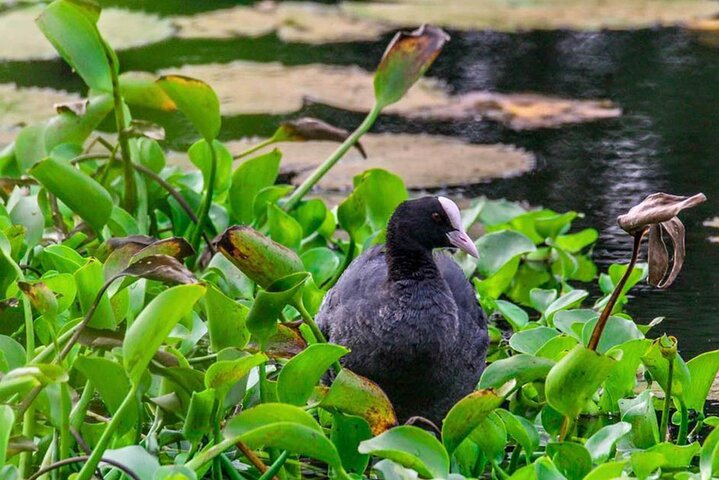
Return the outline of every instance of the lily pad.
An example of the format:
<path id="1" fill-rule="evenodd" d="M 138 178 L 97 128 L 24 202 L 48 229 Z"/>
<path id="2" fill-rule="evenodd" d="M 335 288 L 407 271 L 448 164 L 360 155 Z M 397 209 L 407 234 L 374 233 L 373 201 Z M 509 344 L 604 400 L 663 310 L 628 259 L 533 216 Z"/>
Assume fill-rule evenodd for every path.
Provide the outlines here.
<path id="1" fill-rule="evenodd" d="M 131 11 L 113 8 L 103 9 L 98 24 L 99 29 L 103 36 L 116 51 L 158 42 L 173 35 L 174 29 L 171 22 L 158 16 L 137 11 Z M 4 38 L 13 40 L 0 42 L 0 60 L 48 59 L 59 56 L 35 24 L 35 18 L 42 12 L 42 7 L 33 5 L 29 7 L 14 9 L 0 15 L 0 29 L 3 33 Z"/>
<path id="2" fill-rule="evenodd" d="M 178 34 L 179 38 L 232 38 L 240 36 L 255 37 L 276 32 L 279 38 L 288 42 L 319 43 L 362 41 L 375 40 L 388 31 L 394 29 L 391 25 L 381 22 L 353 17 L 349 15 L 337 6 L 305 2 L 282 2 L 262 1 L 253 6 L 241 6 L 208 12 L 193 16 L 173 18 L 174 23 L 179 29 Z"/>
<path id="3" fill-rule="evenodd" d="M 18 87 L 14 84 L 0 84 L 0 131 L 23 125 L 45 120 L 56 114 L 54 104 L 76 101 L 80 100 L 80 96 L 66 92 L 47 88 L 29 87 Z"/>
<path id="4" fill-rule="evenodd" d="M 342 5 L 349 14 L 368 19 L 391 22 L 401 18 L 402 25 L 414 25 L 424 23 L 459 29 L 486 29 L 511 32 L 527 30 L 542 30 L 563 29 L 595 31 L 607 28 L 617 30 L 643 28 L 654 26 L 674 26 L 690 20 L 711 17 L 719 12 L 719 7 L 716 3 L 700 0 L 585 0 L 581 1 L 555 0 L 481 0 L 394 0 L 377 2 L 347 2 Z"/>
<path id="5" fill-rule="evenodd" d="M 511 176 L 530 170 L 533 165 L 533 156 L 525 151 L 506 145 L 474 145 L 446 136 L 399 134 L 370 134 L 363 136 L 362 141 L 368 155 L 366 160 L 357 152 L 351 151 L 318 183 L 322 190 L 351 190 L 354 176 L 370 168 L 382 168 L 401 176 L 409 188 L 416 189 L 434 188 L 479 183 L 491 179 Z M 281 171 L 292 176 L 293 183 L 299 183 L 337 147 L 331 142 L 308 141 L 310 142 L 286 143 L 278 145 L 283 153 Z M 235 154 L 257 143 L 257 139 L 250 142 L 245 140 L 227 143 L 228 148 Z M 169 157 L 170 162 L 187 162 L 180 153 Z M 438 163 L 437 158 L 446 159 Z"/>

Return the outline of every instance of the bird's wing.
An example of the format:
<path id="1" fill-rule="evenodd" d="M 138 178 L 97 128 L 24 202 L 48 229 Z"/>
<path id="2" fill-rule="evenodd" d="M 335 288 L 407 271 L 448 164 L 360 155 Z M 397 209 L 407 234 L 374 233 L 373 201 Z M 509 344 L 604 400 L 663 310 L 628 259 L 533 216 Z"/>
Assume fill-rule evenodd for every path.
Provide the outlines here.
<path id="1" fill-rule="evenodd" d="M 376 246 L 366 251 L 350 264 L 334 287 L 326 294 L 316 318 L 316 322 L 326 337 L 331 337 L 331 325 L 349 317 L 354 317 L 368 311 L 368 303 L 380 300 L 385 289 L 387 274 L 387 268 L 383 246 Z"/>
<path id="2" fill-rule="evenodd" d="M 480 329 L 486 329 L 487 324 L 486 317 L 479 305 L 474 290 L 457 263 L 449 256 L 441 251 L 435 254 L 435 261 L 444 279 L 447 283 L 453 296 L 459 312 L 461 320 L 470 320 L 476 322 Z"/>

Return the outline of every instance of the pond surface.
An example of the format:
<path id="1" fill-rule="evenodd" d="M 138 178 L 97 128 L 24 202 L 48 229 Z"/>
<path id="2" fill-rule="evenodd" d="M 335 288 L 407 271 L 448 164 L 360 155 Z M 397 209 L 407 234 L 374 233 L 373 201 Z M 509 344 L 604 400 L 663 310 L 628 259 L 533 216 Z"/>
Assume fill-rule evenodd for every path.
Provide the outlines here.
<path id="1" fill-rule="evenodd" d="M 703 220 L 719 212 L 719 49 L 704 46 L 680 29 L 655 29 L 626 32 L 577 33 L 561 31 L 502 34 L 487 32 L 452 32 L 452 39 L 429 74 L 446 82 L 454 94 L 478 89 L 502 92 L 535 92 L 580 99 L 608 98 L 624 109 L 622 118 L 554 129 L 515 132 L 493 122 L 418 122 L 390 116 L 381 117 L 374 130 L 379 132 L 428 133 L 457 136 L 474 143 L 511 143 L 536 154 L 536 169 L 521 176 L 449 191 L 470 197 L 481 195 L 521 200 L 562 211 L 572 209 L 587 214 L 578 224 L 600 228 L 601 238 L 593 253 L 602 270 L 613 261 L 627 261 L 632 241 L 617 228 L 615 218 L 652 191 L 664 191 L 677 194 L 706 193 L 710 201 L 682 216 L 688 230 L 686 266 L 676 283 L 668 292 L 638 286 L 628 310 L 643 324 L 660 315 L 667 318 L 653 333 L 666 331 L 676 335 L 685 358 L 711 348 L 719 348 L 719 331 L 716 318 L 719 299 L 719 244 L 709 244 L 708 235 L 718 233 L 702 226 Z M 256 39 L 202 40 L 171 40 L 119 53 L 123 70 L 155 70 L 183 65 L 237 60 L 278 61 L 287 64 L 319 63 L 358 66 L 372 70 L 390 36 L 374 42 L 321 45 L 287 44 L 270 35 Z M 81 91 L 83 86 L 60 60 L 0 62 L 0 81 Z M 222 138 L 228 140 L 250 135 L 268 136 L 284 116 L 248 115 L 224 118 Z M 291 116 L 312 115 L 351 129 L 361 121 L 360 115 L 314 104 Z M 192 139 L 192 129 L 178 116 L 162 117 L 173 147 L 186 146 Z"/>

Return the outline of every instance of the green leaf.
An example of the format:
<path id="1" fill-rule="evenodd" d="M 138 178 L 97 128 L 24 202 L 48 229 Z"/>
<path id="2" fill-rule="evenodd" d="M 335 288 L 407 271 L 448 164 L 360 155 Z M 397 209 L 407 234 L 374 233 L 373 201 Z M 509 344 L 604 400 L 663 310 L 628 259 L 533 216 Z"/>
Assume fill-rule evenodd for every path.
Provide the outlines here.
<path id="1" fill-rule="evenodd" d="M 282 155 L 280 151 L 276 149 L 269 153 L 249 159 L 240 164 L 232 175 L 231 185 L 229 191 L 229 207 L 235 220 L 241 224 L 250 224 L 254 218 L 253 206 L 256 196 L 262 189 L 274 185 L 279 171 L 279 167 Z"/>
<path id="2" fill-rule="evenodd" d="M 230 187 L 232 164 L 233 160 L 232 155 L 225 145 L 216 140 L 212 140 L 212 148 L 214 149 L 216 168 L 215 174 L 214 191 L 215 196 L 224 192 Z M 212 152 L 208 141 L 201 139 L 192 145 L 188 150 L 188 156 L 190 160 L 202 173 L 204 181 L 204 188 L 206 189 L 212 166 Z"/>
<path id="3" fill-rule="evenodd" d="M 364 418 L 370 426 L 374 435 L 378 435 L 398 423 L 392 405 L 384 392 L 373 382 L 344 368 L 343 368 L 334 380 L 327 394 L 321 401 L 319 406 L 327 410 L 336 411 Z"/>
<path id="4" fill-rule="evenodd" d="M 270 337 L 277 332 L 277 321 L 285 306 L 293 302 L 300 293 L 304 284 L 308 280 L 309 274 L 301 272 L 288 275 L 277 280 L 258 293 L 248 314 L 246 324 L 248 330 L 259 342 L 262 348 Z"/>
<path id="5" fill-rule="evenodd" d="M 511 348 L 518 352 L 533 355 L 547 342 L 560 334 L 556 329 L 548 327 L 542 326 L 528 329 L 515 333 L 511 338 L 509 343 Z"/>
<path id="6" fill-rule="evenodd" d="M 425 25 L 414 31 L 410 32 L 398 32 L 392 40 L 386 50 L 375 73 L 374 82 L 375 100 L 380 109 L 400 100 L 414 83 L 418 80 L 431 65 L 440 52 L 445 42 L 449 41 L 449 36 L 442 30 L 433 26 Z"/>
<path id="7" fill-rule="evenodd" d="M 335 252 L 326 247 L 318 247 L 306 251 L 302 253 L 301 258 L 307 271 L 312 274 L 315 284 L 322 285 L 333 277 L 340 264 L 340 259 Z"/>
<path id="8" fill-rule="evenodd" d="M 618 402 L 623 398 L 632 396 L 637 383 L 636 376 L 637 369 L 641 361 L 641 357 L 651 344 L 650 340 L 642 339 L 630 341 L 612 348 L 606 353 L 616 358 L 620 353 L 621 357 L 618 361 L 617 365 L 611 372 L 604 384 L 604 394 L 602 398 L 602 408 L 611 412 L 619 412 Z"/>
<path id="9" fill-rule="evenodd" d="M 474 430 L 470 433 L 469 437 L 479 448 L 490 463 L 494 463 L 501 462 L 504 455 L 507 443 L 507 431 L 504 422 L 494 410 L 478 423 Z"/>
<path id="10" fill-rule="evenodd" d="M 5 466 L 6 456 L 6 452 L 8 448 L 9 441 L 14 423 L 15 417 L 13 410 L 9 405 L 0 405 L 0 467 Z"/>
<path id="11" fill-rule="evenodd" d="M 581 303 L 588 295 L 588 292 L 583 290 L 574 290 L 564 295 L 563 295 L 549 304 L 544 312 L 544 317 L 549 325 L 553 325 L 553 319 L 556 313 L 562 310 L 566 310 L 574 307 Z"/>
<path id="12" fill-rule="evenodd" d="M 178 465 L 165 465 L 157 469 L 154 474 L 153 480 L 197 480 L 197 477 L 194 471 L 184 466 Z"/>
<path id="13" fill-rule="evenodd" d="M 90 225 L 94 229 L 99 232 L 109 219 L 112 211 L 113 203 L 111 196 L 100 184 L 71 165 L 57 161 L 50 157 L 32 166 L 29 173 L 33 176 L 47 189 Z"/>
<path id="14" fill-rule="evenodd" d="M 699 412 L 703 412 L 706 399 L 719 369 L 719 349 L 714 351 L 706 352 L 693 358 L 687 362 L 687 367 L 690 374 L 691 386 L 685 393 L 684 397 L 687 409 L 693 409 Z"/>
<path id="15" fill-rule="evenodd" d="M 201 285 L 179 285 L 166 290 L 156 297 L 146 306 L 127 331 L 123 343 L 123 360 L 126 372 L 132 384 L 137 385 L 145 372 L 152 357 L 174 327 L 182 318 L 190 313 L 194 305 L 205 293 L 205 287 Z"/>
<path id="16" fill-rule="evenodd" d="M 234 226 L 226 230 L 222 235 L 218 243 L 219 250 L 238 268 L 252 280 L 265 289 L 276 280 L 294 273 L 303 272 L 304 268 L 302 262 L 295 252 L 280 244 L 273 241 L 252 228 L 244 226 Z"/>
<path id="17" fill-rule="evenodd" d="M 607 352 L 611 348 L 636 339 L 643 339 L 644 335 L 633 321 L 620 317 L 612 316 L 608 319 L 599 343 L 596 350 L 601 353 Z M 598 319 L 595 318 L 585 323 L 582 332 L 583 344 L 588 344 Z"/>
<path id="18" fill-rule="evenodd" d="M 183 113 L 208 143 L 214 140 L 219 134 L 221 123 L 219 99 L 213 89 L 207 84 L 199 80 L 179 75 L 171 75 L 158 78 L 157 83 L 172 100 L 179 111 Z"/>
<path id="19" fill-rule="evenodd" d="M 497 308 L 502 315 L 510 324 L 515 332 L 519 331 L 528 323 L 529 319 L 527 312 L 520 307 L 510 302 L 502 300 L 497 300 L 496 302 Z"/>
<path id="20" fill-rule="evenodd" d="M 215 353 L 229 347 L 242 348 L 246 346 L 250 337 L 250 333 L 246 326 L 246 319 L 249 308 L 229 298 L 213 285 L 209 284 L 205 300 L 205 308 L 211 348 Z"/>
<path id="21" fill-rule="evenodd" d="M 215 404 L 216 400 L 215 391 L 211 389 L 198 392 L 198 391 L 193 392 L 191 398 L 186 417 L 182 427 L 182 431 L 183 435 L 186 439 L 194 444 L 198 442 L 207 434 L 212 430 Z"/>
<path id="22" fill-rule="evenodd" d="M 553 321 L 555 328 L 568 335 L 576 339 L 582 341 L 583 326 L 591 320 L 598 318 L 598 313 L 591 309 L 573 309 L 571 310 L 563 310 L 556 313 Z"/>
<path id="23" fill-rule="evenodd" d="M 592 461 L 589 451 L 581 444 L 570 442 L 562 442 L 560 443 L 549 443 L 547 446 L 547 454 L 552 460 L 557 469 L 569 480 L 581 480 L 592 469 Z"/>
<path id="24" fill-rule="evenodd" d="M 631 424 L 623 421 L 603 427 L 593 434 L 587 441 L 585 445 L 586 449 L 590 452 L 593 463 L 600 464 L 606 462 L 609 458 L 616 442 L 631 431 Z"/>
<path id="25" fill-rule="evenodd" d="M 112 91 L 112 84 L 109 63 L 102 40 L 95 24 L 84 12 L 81 8 L 69 1 L 57 0 L 49 5 L 40 15 L 36 21 L 39 28 L 60 54 L 81 77 L 86 84 L 92 89 L 107 92 Z"/>
<path id="26" fill-rule="evenodd" d="M 333 416 L 332 428 L 330 437 L 338 452 L 341 458 L 343 466 L 346 471 L 361 474 L 365 471 L 369 462 L 369 455 L 359 453 L 358 448 L 361 442 L 372 438 L 372 433 L 369 425 L 366 420 L 360 417 L 341 414 L 336 412 Z"/>
<path id="27" fill-rule="evenodd" d="M 26 363 L 26 355 L 25 350 L 20 343 L 8 336 L 0 335 L 0 351 L 4 356 L 5 362 L 6 360 L 7 370 L 0 369 L 3 373 L 7 373 L 10 370 L 21 367 Z"/>
<path id="28" fill-rule="evenodd" d="M 338 453 L 333 444 L 324 435 L 320 426 L 313 417 L 300 408 L 290 405 L 278 403 L 265 403 L 244 411 L 228 421 L 223 433 L 226 438 L 244 442 L 251 448 L 274 447 L 320 460 L 336 468 L 341 468 L 341 461 Z"/>
<path id="29" fill-rule="evenodd" d="M 581 345 L 577 345 L 550 370 L 545 383 L 545 394 L 549 405 L 564 415 L 573 419 L 581 412 L 615 365 L 616 361 L 611 358 L 585 348 Z"/>
<path id="30" fill-rule="evenodd" d="M 125 447 L 108 450 L 103 453 L 103 458 L 107 458 L 115 461 L 127 467 L 142 479 L 151 479 L 160 465 L 156 457 L 147 452 L 144 448 L 139 445 L 131 445 Z"/>
<path id="31" fill-rule="evenodd" d="M 478 385 L 478 389 L 498 388 L 511 380 L 515 381 L 517 385 L 523 385 L 527 383 L 545 378 L 555 364 L 554 361 L 547 359 L 525 354 L 520 354 L 492 362 L 483 372 Z"/>
<path id="32" fill-rule="evenodd" d="M 621 414 L 621 420 L 631 424 L 632 428 L 630 433 L 633 445 L 638 448 L 643 449 L 651 447 L 659 442 L 659 428 L 656 413 L 652 401 L 652 396 L 650 390 L 646 390 L 633 399 L 624 399 L 619 401 L 619 405 Z"/>
<path id="33" fill-rule="evenodd" d="M 540 313 L 544 314 L 548 307 L 557 299 L 558 293 L 556 289 L 549 289 L 533 288 L 529 294 L 530 303 L 532 307 Z"/>
<path id="34" fill-rule="evenodd" d="M 669 361 L 662 355 L 660 345 L 656 339 L 641 358 L 642 362 L 651 374 L 653 379 L 661 386 L 664 392 L 668 391 L 669 368 Z M 690 372 L 687 365 L 679 354 L 674 360 L 672 380 L 671 396 L 684 401 L 684 394 L 691 388 L 690 377 Z"/>
<path id="35" fill-rule="evenodd" d="M 321 228 L 327 216 L 331 214 L 322 199 L 317 198 L 303 201 L 290 213 L 302 227 L 303 231 L 303 237 L 307 237 L 316 231 Z"/>
<path id="36" fill-rule="evenodd" d="M 686 468 L 690 465 L 693 459 L 699 452 L 701 448 L 700 443 L 693 443 L 689 445 L 679 446 L 667 442 L 663 442 L 643 451 L 637 451 L 631 454 L 630 462 L 634 471 L 638 478 L 643 479 L 647 477 L 658 468 L 665 470 L 673 470 Z"/>
<path id="37" fill-rule="evenodd" d="M 621 461 L 613 461 L 602 464 L 592 470 L 583 480 L 608 480 L 622 477 L 622 473 L 627 462 L 625 459 Z"/>
<path id="38" fill-rule="evenodd" d="M 285 246 L 294 250 L 298 250 L 300 246 L 303 236 L 303 231 L 301 225 L 292 217 L 275 204 L 268 205 L 268 222 L 271 239 Z"/>
<path id="39" fill-rule="evenodd" d="M 705 439 L 700 454 L 700 471 L 702 480 L 708 480 L 714 477 L 714 473 L 719 472 L 719 429 L 715 428 Z"/>
<path id="40" fill-rule="evenodd" d="M 263 354 L 259 353 L 232 360 L 227 360 L 217 361 L 208 368 L 205 374 L 205 387 L 208 389 L 215 389 L 218 393 L 217 397 L 221 399 L 232 387 L 235 384 L 247 376 L 253 368 L 267 361 L 267 356 Z"/>
<path id="41" fill-rule="evenodd" d="M 282 369 L 277 380 L 277 392 L 280 401 L 300 406 L 305 405 L 312 394 L 315 386 L 329 367 L 343 356 L 350 352 L 345 347 L 327 343 L 320 343 L 311 345 L 298 355 L 292 358 Z"/>
<path id="42" fill-rule="evenodd" d="M 496 409 L 496 413 L 504 423 L 507 432 L 522 448 L 526 455 L 530 455 L 539 447 L 540 439 L 539 434 L 533 423 L 525 418 L 503 409 Z"/>
<path id="43" fill-rule="evenodd" d="M 56 365 L 52 365 L 38 364 L 40 365 L 26 366 L 12 370 L 5 375 L 0 380 L 0 402 L 16 393 L 22 392 L 34 387 L 56 383 L 63 383 L 68 381 L 68 376 L 64 369 Z"/>
<path id="44" fill-rule="evenodd" d="M 509 230 L 499 232 L 489 233 L 480 238 L 476 243 L 479 254 L 478 267 L 479 273 L 485 277 L 489 277 L 501 269 L 504 265 L 515 257 L 536 250 L 534 243 L 523 234 Z"/>
<path id="45" fill-rule="evenodd" d="M 560 248 L 570 253 L 577 253 L 592 244 L 598 239 L 599 235 L 597 230 L 592 228 L 588 228 L 576 233 L 557 236 L 554 242 Z"/>
<path id="46" fill-rule="evenodd" d="M 156 77 L 152 74 L 146 72 L 132 71 L 119 74 L 119 87 L 124 101 L 129 105 L 165 111 L 172 111 L 176 110 L 176 106 L 174 102 L 156 82 Z"/>
<path id="47" fill-rule="evenodd" d="M 369 454 L 374 456 L 391 460 L 405 467 L 415 470 L 422 476 L 428 478 L 446 478 L 449 474 L 450 461 L 448 453 L 442 445 L 432 434 L 413 426 L 400 426 L 387 431 L 378 436 L 360 443 L 359 449 L 360 453 Z"/>
<path id="48" fill-rule="evenodd" d="M 98 293 L 104 284 L 103 279 L 102 264 L 94 258 L 89 258 L 84 265 L 75 271 L 74 276 L 78 291 L 78 297 L 80 304 L 82 313 L 85 314 L 89 311 L 95 301 Z M 93 328 L 114 330 L 117 324 L 108 294 L 105 292 L 102 296 L 88 325 Z"/>
<path id="49" fill-rule="evenodd" d="M 488 414 L 501 405 L 503 398 L 495 393 L 491 388 L 486 390 L 478 390 L 466 396 L 452 407 L 443 421 L 442 430 L 442 440 L 450 455 L 461 444 Z"/>

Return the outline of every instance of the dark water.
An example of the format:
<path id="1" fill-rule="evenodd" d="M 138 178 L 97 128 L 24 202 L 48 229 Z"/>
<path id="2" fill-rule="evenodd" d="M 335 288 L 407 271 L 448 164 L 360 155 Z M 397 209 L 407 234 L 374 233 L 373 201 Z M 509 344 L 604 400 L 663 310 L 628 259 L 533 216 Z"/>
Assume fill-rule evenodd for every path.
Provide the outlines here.
<path id="1" fill-rule="evenodd" d="M 626 261 L 631 247 L 630 239 L 615 226 L 615 218 L 648 194 L 659 190 L 682 195 L 705 191 L 710 201 L 682 216 L 688 230 L 686 266 L 672 289 L 661 291 L 639 286 L 628 310 L 643 324 L 658 316 L 667 317 L 654 333 L 666 331 L 677 336 L 685 358 L 719 346 L 719 330 L 716 325 L 719 278 L 719 246 L 706 241 L 711 231 L 701 225 L 702 220 L 719 213 L 719 49 L 702 46 L 686 33 L 672 28 L 629 32 L 578 33 L 560 31 L 505 34 L 487 32 L 453 33 L 453 38 L 429 74 L 444 80 L 455 93 L 478 89 L 502 92 L 535 92 L 577 98 L 609 98 L 620 106 L 625 114 L 619 119 L 531 132 L 514 132 L 492 122 L 411 122 L 395 117 L 381 117 L 374 131 L 437 133 L 458 136 L 475 143 L 512 143 L 533 152 L 537 158 L 537 169 L 520 177 L 467 187 L 453 192 L 469 196 L 484 195 L 522 200 L 560 210 L 573 209 L 587 214 L 578 225 L 598 227 L 602 233 L 594 258 L 603 270 L 613 261 Z M 191 63 L 224 62 L 241 59 L 299 64 L 316 62 L 345 65 L 354 64 L 372 70 L 389 37 L 376 42 L 314 46 L 283 43 L 272 35 L 254 40 L 172 40 L 120 53 L 122 68 L 148 71 Z M 0 82 L 47 86 L 82 92 L 82 85 L 60 60 L 35 62 L 0 62 Z M 247 135 L 269 135 L 284 117 L 257 115 L 224 118 L 222 138 L 226 140 Z M 314 104 L 292 116 L 311 114 L 348 128 L 358 125 L 360 116 Z M 185 146 L 191 139 L 191 129 L 180 117 L 171 115 L 156 118 L 166 125 L 173 147 Z M 157 2 L 133 0 L 139 9 Z M 178 5 L 203 3 L 172 0 Z"/>

